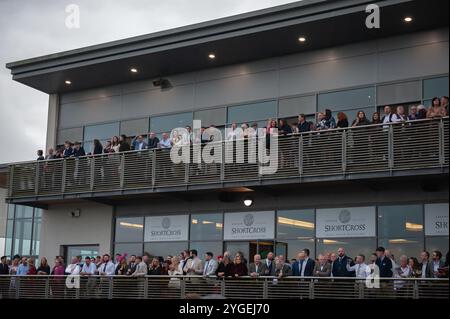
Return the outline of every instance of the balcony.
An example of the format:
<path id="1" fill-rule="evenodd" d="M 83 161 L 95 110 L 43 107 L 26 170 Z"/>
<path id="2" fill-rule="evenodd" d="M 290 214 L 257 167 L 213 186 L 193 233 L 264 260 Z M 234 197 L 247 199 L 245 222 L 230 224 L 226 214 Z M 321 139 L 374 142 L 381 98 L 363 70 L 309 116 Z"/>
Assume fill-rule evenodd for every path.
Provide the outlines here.
<path id="1" fill-rule="evenodd" d="M 103 276 L 75 277 L 79 279 L 79 288 L 66 288 L 66 276 L 16 276 L 0 275 L 0 285 L 7 286 L 14 280 L 15 285 L 0 300 L 8 298 L 15 299 L 183 299 L 320 299 L 435 299 L 448 300 L 449 278 L 430 279 L 414 278 L 380 278 L 380 287 L 376 287 L 373 281 L 372 286 L 366 284 L 366 280 L 355 280 L 355 278 L 329 277 L 285 277 L 281 279 L 270 277 L 240 277 L 239 279 L 229 278 L 218 280 L 214 277 L 186 276 L 151 276 L 139 277 L 113 276 L 107 277 Z"/>
<path id="2" fill-rule="evenodd" d="M 426 120 L 385 125 L 374 125 L 317 132 L 310 132 L 278 139 L 278 170 L 273 174 L 265 174 L 261 171 L 268 165 L 249 161 L 248 142 L 244 143 L 245 154 L 237 157 L 234 150 L 227 153 L 225 144 L 234 142 L 222 142 L 208 145 L 217 147 L 214 152 L 218 162 L 210 163 L 196 163 L 192 160 L 198 153 L 199 146 L 189 146 L 191 159 L 190 163 L 173 164 L 168 150 L 153 150 L 137 151 L 44 161 L 38 161 L 10 164 L 8 168 L 8 202 L 13 203 L 36 204 L 47 201 L 56 201 L 64 199 L 84 199 L 130 195 L 243 187 L 361 179 L 386 178 L 405 176 L 448 174 L 449 158 L 449 118 Z M 229 163 L 230 159 L 238 158 L 238 162 Z"/>

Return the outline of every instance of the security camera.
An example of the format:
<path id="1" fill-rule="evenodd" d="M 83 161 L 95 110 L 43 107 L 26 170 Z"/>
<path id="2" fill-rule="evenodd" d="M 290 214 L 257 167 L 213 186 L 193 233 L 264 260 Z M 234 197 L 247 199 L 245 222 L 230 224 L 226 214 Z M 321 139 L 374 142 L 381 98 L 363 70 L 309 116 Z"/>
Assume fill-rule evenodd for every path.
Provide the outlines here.
<path id="1" fill-rule="evenodd" d="M 80 217 L 81 212 L 80 209 L 77 209 L 71 212 L 70 213 L 71 217 L 75 218 Z"/>
<path id="2" fill-rule="evenodd" d="M 153 81 L 153 85 L 156 87 L 160 87 L 162 89 L 167 89 L 173 87 L 168 79 L 166 79 L 161 78 Z"/>

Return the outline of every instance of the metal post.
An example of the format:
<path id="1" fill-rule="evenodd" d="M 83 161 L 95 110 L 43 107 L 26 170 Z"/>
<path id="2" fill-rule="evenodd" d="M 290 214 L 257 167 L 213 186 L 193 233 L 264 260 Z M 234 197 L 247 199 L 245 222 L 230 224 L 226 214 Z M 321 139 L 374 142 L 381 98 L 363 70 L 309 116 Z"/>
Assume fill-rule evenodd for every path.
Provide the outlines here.
<path id="1" fill-rule="evenodd" d="M 185 277 L 181 278 L 180 279 L 180 297 L 181 299 L 185 299 L 186 297 L 186 292 L 185 281 Z"/>
<path id="2" fill-rule="evenodd" d="M 152 187 L 155 187 L 156 181 L 156 154 L 157 150 L 153 149 L 155 150 L 152 150 L 152 182 Z"/>
<path id="3" fill-rule="evenodd" d="M 144 290 L 143 299 L 148 299 L 148 289 L 149 281 L 148 277 L 144 277 Z"/>
<path id="4" fill-rule="evenodd" d="M 363 281 L 359 281 L 358 284 L 359 291 L 358 292 L 358 298 L 360 299 L 364 299 L 364 292 L 365 282 Z"/>
<path id="5" fill-rule="evenodd" d="M 414 299 L 419 299 L 419 283 L 418 285 L 419 280 L 414 280 L 413 293 L 412 299 L 413 298 Z"/>
<path id="6" fill-rule="evenodd" d="M 394 167 L 394 134 L 393 125 L 391 124 L 389 125 L 388 138 L 388 154 L 389 168 L 391 171 Z"/>
<path id="7" fill-rule="evenodd" d="M 50 296 L 50 291 L 49 280 L 50 282 L 48 275 L 47 278 L 45 280 L 45 297 L 43 298 L 48 299 L 50 298 L 49 294 Z"/>
<path id="8" fill-rule="evenodd" d="M 120 179 L 120 188 L 122 191 L 124 187 L 124 183 L 125 167 L 125 159 L 126 153 L 122 154 L 121 153 L 120 162 L 120 171 L 119 175 Z"/>
<path id="9" fill-rule="evenodd" d="M 268 299 L 268 282 L 267 278 L 264 278 L 263 285 L 263 299 Z"/>
<path id="10" fill-rule="evenodd" d="M 220 178 L 221 182 L 224 182 L 225 180 L 225 142 L 223 141 L 222 140 L 221 145 L 222 150 L 221 152 L 222 162 L 221 160 L 220 175 L 221 173 Z"/>
<path id="11" fill-rule="evenodd" d="M 341 139 L 342 145 L 341 145 L 342 147 L 341 151 L 342 153 L 342 173 L 344 174 L 346 173 L 347 165 L 347 131 L 344 130 L 342 134 L 342 141 Z"/>
<path id="12" fill-rule="evenodd" d="M 111 275 L 109 278 L 108 276 L 109 282 L 108 298 L 108 299 L 112 299 L 113 297 L 113 278 Z"/>
<path id="13" fill-rule="evenodd" d="M 39 181 L 40 167 L 40 163 L 38 162 L 36 163 L 35 164 L 35 195 L 38 195 L 39 191 Z"/>
<path id="14" fill-rule="evenodd" d="M 185 165 L 185 183 L 186 185 L 189 184 L 189 172 L 190 160 L 190 156 L 189 154 L 189 159 Z M 190 146 L 182 146 L 184 147 L 188 147 L 190 148 Z M 190 149 L 188 150 L 190 151 Z"/>
<path id="15" fill-rule="evenodd" d="M 61 191 L 63 195 L 65 192 L 66 173 L 67 168 L 67 164 L 66 159 L 63 159 L 62 174 L 62 178 Z"/>
<path id="16" fill-rule="evenodd" d="M 221 296 L 225 298 L 226 298 L 226 288 L 225 279 L 224 279 L 220 281 L 221 289 Z"/>
<path id="17" fill-rule="evenodd" d="M 95 178 L 95 161 L 96 157 L 95 156 L 91 158 L 90 173 L 91 177 L 90 182 L 90 190 L 92 191 L 94 190 Z"/>
<path id="18" fill-rule="evenodd" d="M 298 162 L 299 172 L 299 176 L 302 177 L 303 173 L 303 162 L 304 144 L 303 146 L 304 141 L 303 134 L 301 134 L 299 140 L 299 151 L 298 158 L 299 164 Z"/>
<path id="19" fill-rule="evenodd" d="M 18 299 L 20 298 L 20 276 L 14 276 L 15 280 L 15 290 L 16 288 L 15 294 L 15 298 Z"/>
<path id="20" fill-rule="evenodd" d="M 439 123 L 439 165 L 440 163 L 441 167 L 444 167 L 445 163 L 445 149 L 444 151 L 445 145 L 445 130 L 443 120 L 441 119 Z"/>
<path id="21" fill-rule="evenodd" d="M 309 286 L 309 299 L 314 299 L 314 283 L 313 279 L 310 279 Z"/>
<path id="22" fill-rule="evenodd" d="M 9 168 L 9 197 L 12 197 L 14 192 L 13 191 L 14 182 L 13 184 L 14 177 L 14 165 L 10 165 Z"/>

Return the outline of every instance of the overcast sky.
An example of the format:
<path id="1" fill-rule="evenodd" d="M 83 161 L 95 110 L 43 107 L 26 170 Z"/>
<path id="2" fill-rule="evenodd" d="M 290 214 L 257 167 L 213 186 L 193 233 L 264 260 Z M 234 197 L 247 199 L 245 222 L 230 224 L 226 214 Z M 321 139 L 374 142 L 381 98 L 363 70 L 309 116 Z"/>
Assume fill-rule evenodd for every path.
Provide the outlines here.
<path id="1" fill-rule="evenodd" d="M 36 149 L 44 149 L 46 133 L 48 96 L 36 90 L 11 80 L 10 71 L 4 67 L 6 63 L 81 47 L 140 35 L 242 13 L 293 2 L 293 0 L 129 0 L 75 0 L 71 1 L 53 0 L 0 0 L 0 137 L 0 163 L 31 160 L 36 159 Z M 77 4 L 80 9 L 80 29 L 70 29 L 65 26 L 66 14 L 65 9 L 68 4 Z"/>

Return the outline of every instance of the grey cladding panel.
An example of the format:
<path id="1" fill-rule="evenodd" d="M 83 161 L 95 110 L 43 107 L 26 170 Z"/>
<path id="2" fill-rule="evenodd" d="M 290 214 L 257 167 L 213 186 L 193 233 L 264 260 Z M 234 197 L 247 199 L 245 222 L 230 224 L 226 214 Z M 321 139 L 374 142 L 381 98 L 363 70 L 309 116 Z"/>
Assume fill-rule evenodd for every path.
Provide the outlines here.
<path id="1" fill-rule="evenodd" d="M 277 71 L 270 71 L 242 76 L 226 78 L 212 81 L 199 83 L 196 89 L 196 107 L 200 108 L 218 105 L 234 104 L 248 101 L 274 98 L 278 96 L 277 75 Z"/>
<path id="2" fill-rule="evenodd" d="M 280 95 L 283 96 L 299 94 L 304 94 L 327 90 L 331 90 L 376 83 L 377 63 L 376 55 L 366 55 L 346 59 L 330 61 L 281 70 L 280 73 Z"/>
<path id="3" fill-rule="evenodd" d="M 279 100 L 279 118 L 297 116 L 300 114 L 314 114 L 316 111 L 316 98 L 315 94 L 310 96 L 306 96 L 286 99 Z"/>
<path id="4" fill-rule="evenodd" d="M 421 101 L 422 91 L 422 85 L 421 81 L 414 81 L 412 82 L 408 82 L 396 84 L 388 85 L 378 86 L 377 91 L 377 104 L 380 105 L 395 104 L 407 102 Z"/>
<path id="5" fill-rule="evenodd" d="M 415 47 L 411 47 L 399 50 L 380 53 L 379 58 L 379 82 L 383 82 L 400 80 L 408 78 L 431 76 L 437 74 L 449 73 L 449 43 L 445 42 Z"/>
<path id="6" fill-rule="evenodd" d="M 60 120 L 59 127 L 62 128 L 75 126 L 113 121 L 120 119 L 121 113 L 121 96 L 112 96 L 104 98 L 77 102 L 61 105 L 60 112 Z"/>
<path id="7" fill-rule="evenodd" d="M 78 128 L 63 129 L 58 131 L 57 141 L 57 145 L 63 145 L 66 140 L 73 142 L 78 141 L 82 141 L 83 139 L 83 127 L 76 127 Z"/>
<path id="8" fill-rule="evenodd" d="M 124 134 L 128 136 L 134 136 L 138 134 L 144 134 L 148 133 L 149 129 L 149 119 L 147 118 L 141 118 L 143 119 L 139 119 L 122 121 L 120 125 L 120 134 Z"/>
<path id="9" fill-rule="evenodd" d="M 195 112 L 194 115 L 194 120 L 201 120 L 202 122 L 202 126 L 205 127 L 212 125 L 218 126 L 222 126 L 226 124 L 226 108 L 219 108 L 215 109 L 205 110 Z"/>

